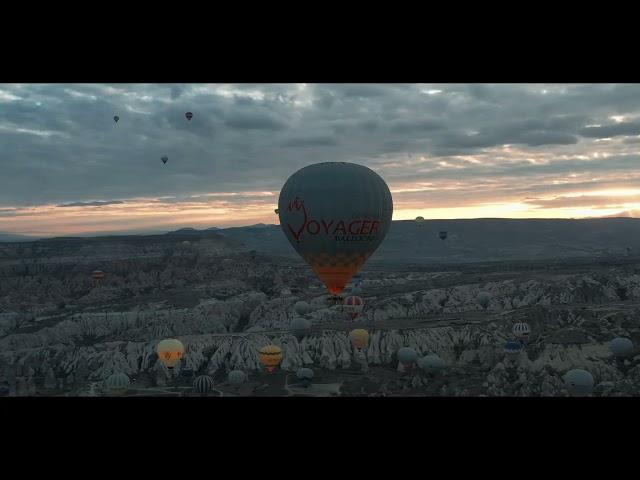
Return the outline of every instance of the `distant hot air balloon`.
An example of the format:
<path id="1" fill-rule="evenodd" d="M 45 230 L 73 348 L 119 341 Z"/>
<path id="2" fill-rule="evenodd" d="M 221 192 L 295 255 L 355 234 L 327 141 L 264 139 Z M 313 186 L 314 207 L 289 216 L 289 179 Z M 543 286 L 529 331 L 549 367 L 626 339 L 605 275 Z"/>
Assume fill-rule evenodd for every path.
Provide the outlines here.
<path id="1" fill-rule="evenodd" d="M 113 118 L 115 123 L 116 123 L 118 122 L 120 117 L 118 116 L 114 116 Z"/>
<path id="2" fill-rule="evenodd" d="M 420 216 L 418 216 L 417 218 L 416 216 L 415 222 L 417 225 L 421 227 L 425 225 L 425 221 L 424 217 Z"/>
<path id="3" fill-rule="evenodd" d="M 304 315 L 309 313 L 311 311 L 311 307 L 310 306 L 307 302 L 303 301 L 299 301 L 295 303 L 294 308 L 295 312 L 300 315 Z"/>
<path id="4" fill-rule="evenodd" d="M 358 350 L 362 349 L 367 347 L 369 343 L 369 334 L 367 330 L 361 329 L 353 329 L 349 334 L 349 338 L 353 346 Z"/>
<path id="5" fill-rule="evenodd" d="M 243 383 L 246 379 L 246 374 L 242 371 L 238 370 L 234 370 L 229 372 L 228 377 L 228 381 L 233 385 L 238 386 Z"/>
<path id="6" fill-rule="evenodd" d="M 168 157 L 166 156 L 162 156 L 161 159 L 164 165 L 165 164 L 166 164 L 168 160 Z"/>
<path id="7" fill-rule="evenodd" d="M 156 352 L 160 360 L 169 370 L 173 369 L 183 356 L 185 351 L 184 345 L 178 339 L 167 339 L 160 341 L 156 348 Z"/>
<path id="8" fill-rule="evenodd" d="M 314 371 L 309 368 L 301 368 L 296 371 L 296 377 L 300 380 L 303 387 L 308 388 L 311 384 L 311 382 L 314 376 Z"/>
<path id="9" fill-rule="evenodd" d="M 265 366 L 268 372 L 271 373 L 279 366 L 282 360 L 283 356 L 282 350 L 280 347 L 273 345 L 268 345 L 259 349 L 260 359 L 261 363 Z"/>
<path id="10" fill-rule="evenodd" d="M 476 300 L 479 305 L 485 310 L 487 309 L 490 303 L 491 297 L 489 293 L 487 292 L 481 291 L 477 296 Z"/>
<path id="11" fill-rule="evenodd" d="M 100 270 L 96 270 L 92 272 L 91 277 L 94 285 L 96 285 L 100 282 L 105 279 L 105 273 Z"/>
<path id="12" fill-rule="evenodd" d="M 563 378 L 565 386 L 571 395 L 579 396 L 584 395 L 588 395 L 592 393 L 594 384 L 594 379 L 590 372 L 580 369 L 573 369 L 566 373 Z"/>
<path id="13" fill-rule="evenodd" d="M 205 395 L 213 390 L 214 383 L 212 377 L 205 375 L 201 375 L 196 377 L 193 383 L 193 390 L 202 395 Z"/>
<path id="14" fill-rule="evenodd" d="M 352 163 L 338 162 L 327 162 L 307 166 L 296 172 L 287 180 L 280 193 L 278 204 L 280 224 L 287 238 L 299 255 L 309 264 L 331 294 L 336 296 L 341 293 L 353 275 L 358 272 L 382 242 L 390 227 L 393 208 L 392 198 L 388 186 L 378 174 L 366 167 Z"/>
<path id="15" fill-rule="evenodd" d="M 403 347 L 398 350 L 397 355 L 399 361 L 405 369 L 411 368 L 416 361 L 418 357 L 417 352 L 413 348 L 407 347 Z"/>
<path id="16" fill-rule="evenodd" d="M 509 357 L 515 357 L 519 355 L 522 350 L 523 346 L 520 342 L 516 341 L 508 341 L 504 346 L 504 350 L 505 354 Z"/>
<path id="17" fill-rule="evenodd" d="M 279 209 L 276 209 L 274 210 L 276 215 L 280 214 L 279 213 Z"/>
<path id="18" fill-rule="evenodd" d="M 293 319 L 290 325 L 290 328 L 294 334 L 298 339 L 302 338 L 311 331 L 311 327 L 312 325 L 310 321 L 304 318 L 299 317 Z"/>
<path id="19" fill-rule="evenodd" d="M 186 111 L 185 116 L 189 122 L 192 119 L 193 115 L 193 113 L 191 112 L 187 112 Z"/>
<path id="20" fill-rule="evenodd" d="M 122 395 L 126 392 L 130 384 L 130 379 L 125 373 L 119 372 L 111 375 L 105 380 L 104 384 L 107 390 L 112 393 Z"/>
<path id="21" fill-rule="evenodd" d="M 513 325 L 512 332 L 516 338 L 525 339 L 529 338 L 531 331 L 529 325 L 525 322 L 518 322 Z"/>
<path id="22" fill-rule="evenodd" d="M 418 360 L 418 366 L 424 370 L 432 373 L 444 370 L 446 367 L 446 363 L 441 357 L 436 354 L 429 354 Z"/>
<path id="23" fill-rule="evenodd" d="M 344 301 L 344 309 L 350 316 L 352 320 L 355 320 L 362 312 L 364 308 L 364 301 L 361 297 L 357 296 L 348 296 Z"/>
<path id="24" fill-rule="evenodd" d="M 444 241 L 447 237 L 448 236 L 447 231 L 440 231 L 439 234 L 439 238 Z"/>

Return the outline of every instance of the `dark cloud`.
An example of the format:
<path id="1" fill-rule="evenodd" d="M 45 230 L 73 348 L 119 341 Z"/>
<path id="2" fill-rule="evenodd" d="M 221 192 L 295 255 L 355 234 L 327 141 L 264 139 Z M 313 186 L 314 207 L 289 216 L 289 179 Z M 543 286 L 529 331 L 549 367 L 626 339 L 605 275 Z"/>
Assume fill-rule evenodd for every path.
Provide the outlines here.
<path id="1" fill-rule="evenodd" d="M 227 116 L 225 120 L 225 125 L 231 128 L 243 130 L 281 130 L 286 128 L 287 126 L 283 121 L 279 120 L 268 114 L 262 113 L 256 113 L 250 114 L 241 112 L 237 112 Z"/>
<path id="2" fill-rule="evenodd" d="M 583 128 L 580 130 L 580 134 L 585 137 L 594 138 L 607 138 L 625 135 L 640 135 L 640 122 L 622 122 L 622 123 L 600 126 L 592 126 Z"/>
<path id="3" fill-rule="evenodd" d="M 303 137 L 291 139 L 285 141 L 281 144 L 286 147 L 306 147 L 329 146 L 335 146 L 339 144 L 334 137 L 328 136 L 317 136 L 315 137 Z"/>

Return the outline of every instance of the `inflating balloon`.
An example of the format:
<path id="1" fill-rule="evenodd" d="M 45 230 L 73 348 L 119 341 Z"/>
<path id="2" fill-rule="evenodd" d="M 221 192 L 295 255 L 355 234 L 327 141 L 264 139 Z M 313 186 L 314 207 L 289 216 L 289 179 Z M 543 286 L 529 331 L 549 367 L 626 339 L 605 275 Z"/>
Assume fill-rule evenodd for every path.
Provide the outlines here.
<path id="1" fill-rule="evenodd" d="M 273 345 L 268 345 L 259 349 L 260 359 L 261 363 L 265 366 L 267 371 L 271 373 L 279 366 L 283 358 L 283 354 L 281 348 L 277 346 Z"/>
<path id="2" fill-rule="evenodd" d="M 352 320 L 354 320 L 359 317 L 362 312 L 364 308 L 364 301 L 361 297 L 357 296 L 348 296 L 344 301 L 344 308 L 345 312 L 349 314 Z"/>
<path id="3" fill-rule="evenodd" d="M 105 384 L 106 389 L 112 393 L 117 394 L 124 394 L 127 390 L 130 384 L 130 380 L 128 376 L 122 372 L 118 372 L 111 375 L 106 379 Z"/>
<path id="4" fill-rule="evenodd" d="M 167 339 L 160 341 L 156 348 L 156 352 L 162 364 L 171 371 L 183 356 L 185 351 L 184 345 L 178 339 Z"/>
<path id="5" fill-rule="evenodd" d="M 588 395 L 592 393 L 594 384 L 594 378 L 588 371 L 580 369 L 573 369 L 566 373 L 563 378 L 565 386 L 571 395 Z"/>
<path id="6" fill-rule="evenodd" d="M 352 163 L 338 162 L 327 162 L 307 166 L 296 172 L 287 180 L 280 193 L 278 204 L 280 224 L 287 238 L 297 252 L 312 268 L 332 295 L 339 295 L 352 277 L 381 244 L 390 227 L 393 209 L 392 197 L 387 185 L 378 174 L 366 167 Z"/>
<path id="7" fill-rule="evenodd" d="M 213 390 L 214 383 L 212 377 L 205 375 L 200 376 L 196 377 L 193 383 L 193 390 L 200 394 L 205 395 Z"/>

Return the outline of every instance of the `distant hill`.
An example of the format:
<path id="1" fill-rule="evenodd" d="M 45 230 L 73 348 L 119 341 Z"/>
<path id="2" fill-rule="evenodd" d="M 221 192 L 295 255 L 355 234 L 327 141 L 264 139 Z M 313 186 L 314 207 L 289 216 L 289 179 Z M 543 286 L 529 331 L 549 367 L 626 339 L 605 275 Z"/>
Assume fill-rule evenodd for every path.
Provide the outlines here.
<path id="1" fill-rule="evenodd" d="M 640 219 L 630 218 L 600 218 L 579 220 L 565 219 L 481 219 L 459 220 L 427 220 L 420 224 L 410 221 L 394 221 L 384 242 L 371 259 L 377 261 L 408 262 L 454 262 L 541 259 L 620 255 L 625 255 L 629 246 L 633 255 L 640 255 Z M 238 227 L 219 230 L 220 234 L 238 241 L 253 249 L 277 255 L 297 255 L 286 239 L 279 225 L 270 225 L 265 227 Z M 448 238 L 443 242 L 438 238 L 439 231 L 448 231 Z"/>
<path id="2" fill-rule="evenodd" d="M 33 241 L 38 239 L 38 237 L 34 237 L 19 235 L 0 232 L 0 242 L 14 242 Z"/>

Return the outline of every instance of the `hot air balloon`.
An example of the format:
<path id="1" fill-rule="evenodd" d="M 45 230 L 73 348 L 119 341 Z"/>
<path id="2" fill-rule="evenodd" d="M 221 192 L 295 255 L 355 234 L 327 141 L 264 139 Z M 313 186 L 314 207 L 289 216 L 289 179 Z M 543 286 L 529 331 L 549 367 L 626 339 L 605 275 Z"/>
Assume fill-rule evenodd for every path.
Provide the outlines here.
<path id="1" fill-rule="evenodd" d="M 168 160 L 168 157 L 166 156 L 162 156 L 161 159 L 164 165 L 165 164 L 166 164 Z"/>
<path id="2" fill-rule="evenodd" d="M 489 305 L 491 298 L 490 294 L 486 292 L 483 291 L 478 294 L 476 300 L 479 305 L 486 311 Z"/>
<path id="3" fill-rule="evenodd" d="M 440 231 L 439 234 L 439 238 L 444 241 L 447 237 L 448 236 L 447 231 Z"/>
<path id="4" fill-rule="evenodd" d="M 629 356 L 633 353 L 634 349 L 633 343 L 629 338 L 618 337 L 610 342 L 609 346 L 611 351 L 615 357 L 620 358 L 624 358 Z"/>
<path id="5" fill-rule="evenodd" d="M 405 369 L 410 369 L 417 360 L 418 356 L 416 351 L 412 348 L 408 347 L 403 347 L 398 350 L 397 355 L 399 361 Z"/>
<path id="6" fill-rule="evenodd" d="M 594 384 L 594 379 L 590 372 L 580 369 L 573 369 L 566 373 L 563 378 L 565 386 L 571 395 L 581 396 L 582 395 L 588 395 L 592 393 Z"/>
<path id="7" fill-rule="evenodd" d="M 425 221 L 424 217 L 420 216 L 418 216 L 417 218 L 416 216 L 415 222 L 418 223 L 423 223 Z"/>
<path id="8" fill-rule="evenodd" d="M 504 346 L 504 350 L 505 354 L 509 357 L 515 357 L 519 355 L 522 350 L 523 346 L 520 342 L 516 341 L 508 341 Z"/>
<path id="9" fill-rule="evenodd" d="M 229 372 L 228 377 L 228 381 L 233 385 L 238 386 L 243 383 L 246 379 L 246 376 L 244 372 L 239 370 L 234 370 Z"/>
<path id="10" fill-rule="evenodd" d="M 187 112 L 186 111 L 185 116 L 189 122 L 192 119 L 193 115 L 193 113 L 191 112 Z"/>
<path id="11" fill-rule="evenodd" d="M 350 316 L 352 320 L 355 320 L 362 312 L 364 308 L 364 301 L 361 297 L 357 296 L 348 296 L 344 301 L 344 309 Z"/>
<path id="12" fill-rule="evenodd" d="M 265 366 L 267 371 L 271 373 L 279 366 L 283 358 L 283 354 L 281 348 L 277 346 L 273 345 L 268 345 L 259 349 L 260 359 L 261 363 Z"/>
<path id="13" fill-rule="evenodd" d="M 214 383 L 212 377 L 205 375 L 201 375 L 196 377 L 193 383 L 193 390 L 202 395 L 206 395 L 208 393 L 212 391 Z"/>
<path id="14" fill-rule="evenodd" d="M 184 345 L 178 339 L 167 339 L 160 341 L 156 348 L 156 352 L 160 360 L 169 370 L 173 369 L 183 356 L 185 351 Z"/>
<path id="15" fill-rule="evenodd" d="M 525 339 L 529 338 L 531 331 L 529 325 L 525 322 L 518 322 L 513 325 L 512 332 L 516 338 Z"/>
<path id="16" fill-rule="evenodd" d="M 299 301 L 295 303 L 294 308 L 295 312 L 300 315 L 304 315 L 309 313 L 311 311 L 311 307 L 310 306 L 307 302 L 303 301 Z"/>
<path id="17" fill-rule="evenodd" d="M 120 117 L 118 116 L 114 116 L 113 118 L 115 123 L 116 123 L 118 122 Z"/>
<path id="18" fill-rule="evenodd" d="M 444 370 L 446 367 L 446 363 L 441 357 L 436 354 L 429 354 L 418 360 L 418 366 L 424 370 L 428 372 L 432 373 Z"/>
<path id="19" fill-rule="evenodd" d="M 369 343 L 369 334 L 367 330 L 361 329 L 353 329 L 349 334 L 349 338 L 353 346 L 358 350 L 360 350 L 367 347 Z"/>
<path id="20" fill-rule="evenodd" d="M 105 380 L 104 384 L 107 390 L 112 393 L 121 395 L 125 393 L 130 385 L 130 380 L 128 376 L 122 372 L 118 372 L 111 375 Z"/>
<path id="21" fill-rule="evenodd" d="M 274 211 L 277 216 L 279 213 L 279 209 L 276 208 Z"/>
<path id="22" fill-rule="evenodd" d="M 308 388 L 311 384 L 311 382 L 314 376 L 314 371 L 309 368 L 299 368 L 296 373 L 296 377 L 300 380 L 303 387 Z"/>
<path id="23" fill-rule="evenodd" d="M 325 162 L 305 167 L 295 173 L 287 180 L 280 193 L 278 204 L 280 224 L 287 238 L 297 252 L 312 268 L 333 296 L 339 296 L 353 275 L 358 272 L 382 242 L 390 227 L 393 208 L 392 198 L 388 187 L 380 176 L 368 168 L 357 164 L 342 162 Z"/>
<path id="24" fill-rule="evenodd" d="M 311 322 L 304 318 L 299 317 L 293 319 L 290 325 L 290 328 L 296 337 L 300 339 L 310 332 L 311 328 Z"/>

